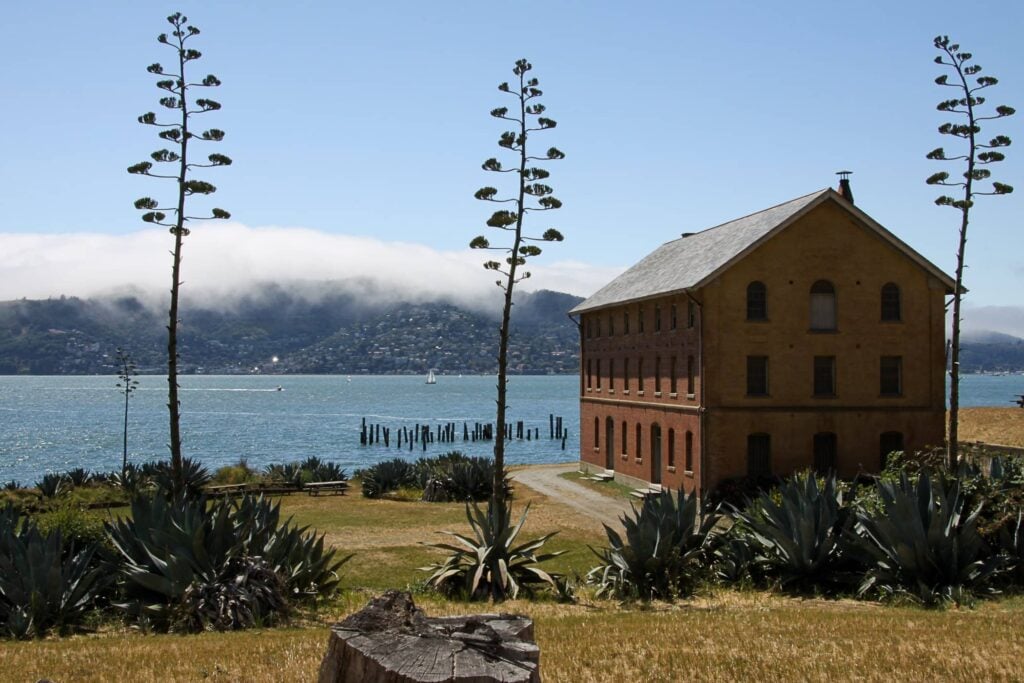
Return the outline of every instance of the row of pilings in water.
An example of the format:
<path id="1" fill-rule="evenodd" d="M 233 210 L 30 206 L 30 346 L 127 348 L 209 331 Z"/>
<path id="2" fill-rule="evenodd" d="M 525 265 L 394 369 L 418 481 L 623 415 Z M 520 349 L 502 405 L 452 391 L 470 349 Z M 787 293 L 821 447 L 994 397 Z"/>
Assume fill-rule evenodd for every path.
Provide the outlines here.
<path id="1" fill-rule="evenodd" d="M 395 429 L 379 424 L 369 424 L 364 416 L 361 423 L 360 446 L 381 445 L 388 448 L 394 440 L 398 449 L 406 448 L 411 451 L 418 445 L 425 451 L 428 445 L 436 443 L 442 444 L 457 443 L 459 438 L 459 431 L 454 421 L 433 426 L 417 424 L 413 427 L 403 426 Z M 473 423 L 463 422 L 461 433 L 461 442 L 485 442 L 494 440 L 495 425 L 491 423 Z M 515 440 L 540 441 L 540 428 L 527 428 L 523 421 L 505 423 L 505 440 Z M 563 417 L 549 414 L 549 440 L 560 441 L 561 450 L 565 451 L 568 432 L 563 426 Z"/>

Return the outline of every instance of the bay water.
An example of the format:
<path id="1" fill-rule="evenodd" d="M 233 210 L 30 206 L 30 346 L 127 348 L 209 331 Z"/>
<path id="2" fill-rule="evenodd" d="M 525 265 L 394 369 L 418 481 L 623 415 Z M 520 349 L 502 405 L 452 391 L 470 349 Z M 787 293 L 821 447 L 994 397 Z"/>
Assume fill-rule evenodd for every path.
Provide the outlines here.
<path id="1" fill-rule="evenodd" d="M 252 468 L 314 456 L 339 463 L 350 472 L 393 457 L 414 458 L 456 450 L 472 455 L 492 455 L 493 442 L 462 442 L 463 426 L 495 422 L 495 376 L 439 376 L 432 386 L 417 376 L 282 376 L 181 376 L 183 453 L 212 469 L 245 459 Z M 117 388 L 115 376 L 0 376 L 0 482 L 15 480 L 29 486 L 47 472 L 59 472 L 78 467 L 101 473 L 121 468 L 124 398 Z M 510 465 L 577 460 L 579 439 L 578 376 L 511 376 L 508 420 L 539 434 L 539 439 L 510 441 L 505 452 Z M 130 397 L 128 435 L 129 461 L 137 463 L 169 457 L 166 377 L 141 375 L 139 387 Z M 961 377 L 961 406 L 1010 406 L 1014 396 L 1024 392 L 1024 375 L 968 375 Z M 432 432 L 448 422 L 456 425 L 457 442 L 396 449 L 397 431 L 427 424 Z M 362 419 L 391 429 L 391 446 L 359 444 Z M 561 417 L 568 434 L 564 451 L 559 440 L 550 439 L 550 416 Z"/>

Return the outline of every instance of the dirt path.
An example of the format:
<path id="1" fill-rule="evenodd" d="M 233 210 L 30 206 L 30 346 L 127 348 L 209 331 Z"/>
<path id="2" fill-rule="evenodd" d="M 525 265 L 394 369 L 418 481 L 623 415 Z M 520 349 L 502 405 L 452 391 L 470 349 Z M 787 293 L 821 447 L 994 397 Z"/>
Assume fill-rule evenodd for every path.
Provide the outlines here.
<path id="1" fill-rule="evenodd" d="M 510 475 L 514 481 L 528 487 L 560 504 L 568 506 L 594 520 L 599 528 L 602 522 L 617 530 L 621 525 L 620 516 L 630 511 L 630 501 L 602 494 L 558 475 L 578 470 L 578 465 L 574 463 L 535 466 L 513 471 Z"/>

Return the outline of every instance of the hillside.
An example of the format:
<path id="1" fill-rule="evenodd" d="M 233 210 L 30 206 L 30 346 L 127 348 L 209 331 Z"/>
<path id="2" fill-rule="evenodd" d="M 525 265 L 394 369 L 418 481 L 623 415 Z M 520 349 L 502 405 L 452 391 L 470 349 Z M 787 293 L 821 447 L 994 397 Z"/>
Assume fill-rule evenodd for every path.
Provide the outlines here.
<path id="1" fill-rule="evenodd" d="M 249 373 L 425 374 L 431 367 L 447 373 L 496 373 L 498 310 L 482 312 L 449 302 L 369 304 L 358 294 L 341 287 L 313 299 L 295 295 L 279 285 L 261 287 L 258 297 L 243 298 L 222 309 L 194 306 L 183 307 L 179 341 L 182 373 L 216 374 Z M 113 358 L 118 345 L 130 352 L 142 372 L 164 372 L 166 313 L 148 308 L 135 298 L 95 299 L 62 298 L 43 300 L 22 300 L 0 303 L 0 374 L 87 374 L 115 372 Z M 523 374 L 576 373 L 579 360 L 577 327 L 565 314 L 580 298 L 556 292 L 542 291 L 518 295 L 513 312 L 513 336 L 510 347 L 510 372 Z"/>
<path id="2" fill-rule="evenodd" d="M 960 360 L 963 371 L 972 373 L 985 372 L 1015 372 L 1024 371 L 1024 339 L 1003 333 L 988 331 L 977 331 L 964 335 L 961 342 Z"/>

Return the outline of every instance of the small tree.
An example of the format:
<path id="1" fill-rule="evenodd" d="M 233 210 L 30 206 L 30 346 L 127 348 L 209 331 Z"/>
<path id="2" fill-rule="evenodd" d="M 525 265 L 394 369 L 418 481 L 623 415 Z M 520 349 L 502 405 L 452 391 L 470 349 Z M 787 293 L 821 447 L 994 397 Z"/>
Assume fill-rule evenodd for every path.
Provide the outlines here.
<path id="1" fill-rule="evenodd" d="M 981 65 L 971 64 L 972 54 L 960 51 L 960 45 L 951 42 L 947 35 L 934 38 L 934 45 L 942 53 L 933 61 L 952 70 L 955 82 L 949 82 L 949 74 L 942 74 L 934 80 L 939 85 L 958 89 L 958 97 L 940 102 L 937 110 L 959 115 L 959 121 L 943 123 L 938 129 L 940 134 L 953 136 L 962 139 L 966 147 L 963 154 L 947 157 L 943 147 L 935 149 L 926 156 L 933 160 L 964 162 L 966 168 L 961 180 L 951 181 L 948 172 L 937 172 L 927 179 L 927 184 L 961 188 L 961 198 L 943 195 L 936 199 L 936 205 L 953 207 L 961 213 L 955 281 L 950 362 L 950 397 L 947 454 L 948 464 L 951 469 L 956 467 L 958 456 L 959 366 L 962 287 L 969 216 L 975 196 L 1008 194 L 1014 190 L 1011 186 L 993 181 L 991 191 L 977 191 L 974 182 L 990 179 L 992 173 L 984 166 L 1004 160 L 1004 154 L 997 149 L 1011 145 L 1011 138 L 997 134 L 986 145 L 976 139 L 981 131 L 980 122 L 1006 117 L 1015 113 L 1014 109 L 1005 105 L 997 106 L 991 115 L 981 116 L 977 110 L 986 100 L 977 93 L 998 83 L 996 77 L 976 75 L 982 71 Z M 976 76 L 973 85 L 967 80 Z"/>
<path id="2" fill-rule="evenodd" d="M 116 351 L 119 371 L 119 382 L 116 386 L 125 397 L 124 414 L 123 447 L 123 454 L 122 475 L 127 469 L 128 449 L 127 445 L 128 439 L 128 425 L 129 401 L 131 393 L 137 389 L 139 382 L 135 379 L 136 371 L 136 366 L 130 355 L 118 346 Z"/>
<path id="3" fill-rule="evenodd" d="M 499 90 L 515 98 L 515 108 L 512 114 L 506 106 L 491 111 L 491 116 L 515 123 L 514 130 L 503 132 L 498 142 L 499 146 L 516 154 L 518 163 L 513 168 L 506 168 L 495 158 L 488 159 L 481 167 L 489 172 L 514 174 L 517 180 L 512 197 L 499 198 L 497 188 L 484 186 L 474 194 L 478 200 L 507 204 L 509 208 L 496 210 L 487 221 L 488 226 L 502 231 L 512 240 L 510 245 L 493 247 L 484 235 L 472 239 L 470 248 L 498 250 L 508 254 L 503 263 L 491 260 L 484 263 L 484 268 L 500 273 L 503 277 L 495 282 L 503 290 L 504 300 L 499 337 L 496 429 L 494 451 L 495 462 L 493 486 L 495 509 L 504 510 L 504 457 L 506 414 L 507 361 L 513 291 L 516 284 L 530 277 L 530 272 L 521 269 L 529 258 L 541 254 L 541 249 L 535 242 L 563 241 L 563 236 L 556 229 L 547 229 L 540 238 L 523 235 L 523 222 L 527 213 L 553 210 L 561 207 L 561 202 L 552 196 L 553 188 L 540 182 L 549 177 L 549 171 L 530 165 L 535 161 L 564 159 L 564 154 L 552 146 L 544 156 L 529 156 L 528 151 L 528 137 L 530 133 L 554 128 L 557 122 L 543 116 L 545 106 L 534 100 L 542 96 L 538 79 L 525 77 L 533 67 L 526 59 L 519 59 L 512 70 L 518 81 L 514 88 L 505 81 L 498 86 Z"/>
<path id="4" fill-rule="evenodd" d="M 195 135 L 190 129 L 192 117 L 221 109 L 219 102 L 206 98 L 188 99 L 194 88 L 207 88 L 219 86 L 221 82 L 212 73 L 198 82 L 187 82 L 186 65 L 201 58 L 199 51 L 186 47 L 188 41 L 200 33 L 199 29 L 187 23 L 187 18 L 178 12 L 166 18 L 174 29 L 170 35 L 160 34 L 157 40 L 175 51 L 178 63 L 177 73 L 166 72 L 159 63 L 151 64 L 146 71 L 161 78 L 156 84 L 159 89 L 171 94 L 158 100 L 162 106 L 176 113 L 175 118 L 165 122 L 158 121 L 155 113 L 149 112 L 137 118 L 140 123 L 161 128 L 157 136 L 174 145 L 174 150 L 161 149 L 150 154 L 154 162 L 176 166 L 176 173 L 169 175 L 153 172 L 153 162 L 144 161 L 128 168 L 129 173 L 177 181 L 177 198 L 174 204 L 163 206 L 148 196 L 135 201 L 135 208 L 146 211 L 142 217 L 143 221 L 167 227 L 174 238 L 172 257 L 172 281 L 168 327 L 168 405 L 170 421 L 170 442 L 172 479 L 180 483 L 182 459 L 180 428 L 180 403 L 178 397 L 178 358 L 177 347 L 178 301 L 183 238 L 191 232 L 184 224 L 189 220 L 226 219 L 231 215 L 222 209 L 213 208 L 210 216 L 190 216 L 185 213 L 186 199 L 193 195 L 209 195 L 217 190 L 211 183 L 189 177 L 193 168 L 231 165 L 231 159 L 221 154 L 209 154 L 207 163 L 189 163 L 188 158 L 189 142 L 194 139 L 217 143 L 224 138 L 224 131 L 212 128 Z M 173 219 L 167 220 L 167 211 L 173 212 Z"/>

